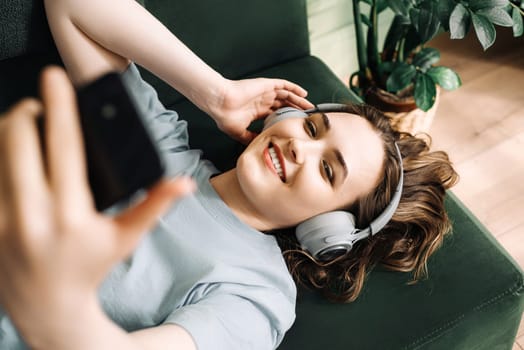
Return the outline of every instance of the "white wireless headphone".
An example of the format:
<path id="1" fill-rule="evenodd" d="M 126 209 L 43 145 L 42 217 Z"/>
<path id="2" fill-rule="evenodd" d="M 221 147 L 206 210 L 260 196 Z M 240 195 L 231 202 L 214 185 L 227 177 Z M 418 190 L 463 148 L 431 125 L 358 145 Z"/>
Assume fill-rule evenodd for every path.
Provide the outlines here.
<path id="1" fill-rule="evenodd" d="M 299 224 L 296 229 L 296 236 L 303 249 L 308 251 L 314 258 L 320 261 L 327 261 L 348 253 L 355 243 L 367 237 L 377 234 L 391 219 L 397 208 L 400 201 L 403 184 L 403 172 L 402 157 L 396 142 L 395 147 L 400 167 L 399 181 L 391 201 L 380 215 L 371 222 L 368 227 L 360 229 L 355 227 L 355 217 L 352 213 L 345 211 L 334 211 L 317 215 Z M 279 109 L 265 118 L 264 129 L 268 128 L 278 122 L 288 118 L 305 118 L 316 112 L 346 112 L 346 105 L 332 103 L 318 104 L 315 108 L 305 111 L 289 107 Z"/>

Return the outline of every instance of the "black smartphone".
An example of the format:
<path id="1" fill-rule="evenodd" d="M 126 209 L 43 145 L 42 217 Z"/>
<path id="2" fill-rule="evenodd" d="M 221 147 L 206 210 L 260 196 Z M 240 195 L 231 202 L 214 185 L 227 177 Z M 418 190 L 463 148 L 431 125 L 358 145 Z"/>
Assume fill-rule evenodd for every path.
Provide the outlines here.
<path id="1" fill-rule="evenodd" d="M 126 89 L 119 73 L 111 72 L 77 90 L 77 98 L 85 149 L 89 182 L 97 210 L 102 211 L 119 202 L 129 198 L 138 191 L 149 187 L 160 179 L 164 173 L 164 167 L 157 149 L 146 128 L 132 99 Z M 42 125 L 43 118 L 39 118 Z"/>

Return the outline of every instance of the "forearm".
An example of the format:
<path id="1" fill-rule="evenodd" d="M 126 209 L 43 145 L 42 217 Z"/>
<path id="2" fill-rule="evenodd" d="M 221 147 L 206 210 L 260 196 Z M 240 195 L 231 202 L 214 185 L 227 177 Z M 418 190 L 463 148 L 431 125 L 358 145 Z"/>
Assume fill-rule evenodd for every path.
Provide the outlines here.
<path id="1" fill-rule="evenodd" d="M 203 110 L 209 113 L 209 106 L 215 104 L 222 95 L 220 90 L 224 84 L 224 78 L 205 63 L 190 50 L 179 40 L 160 22 L 146 10 L 133 0 L 114 0 L 110 1 L 98 0 L 85 1 L 81 0 L 49 0 L 45 3 L 47 9 L 58 6 L 64 15 L 68 16 L 75 26 L 88 37 L 109 51 L 131 60 L 144 67 L 165 81 L 184 95 Z"/>

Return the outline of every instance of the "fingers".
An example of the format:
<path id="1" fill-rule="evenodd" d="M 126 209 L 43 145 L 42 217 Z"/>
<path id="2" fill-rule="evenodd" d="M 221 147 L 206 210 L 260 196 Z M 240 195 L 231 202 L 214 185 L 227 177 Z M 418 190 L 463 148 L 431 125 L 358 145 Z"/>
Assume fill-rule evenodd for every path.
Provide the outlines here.
<path id="1" fill-rule="evenodd" d="M 118 227 L 118 231 L 125 235 L 124 239 L 136 240 L 142 233 L 150 228 L 157 221 L 159 216 L 171 205 L 173 201 L 194 191 L 196 187 L 194 181 L 186 177 L 170 180 L 162 180 L 149 191 L 146 198 L 137 205 L 127 210 L 116 218 L 115 222 Z"/>
<path id="2" fill-rule="evenodd" d="M 0 178 L 0 210 L 5 216 L 0 219 L 5 224 L 6 219 L 16 220 L 15 213 L 24 213 L 33 212 L 37 205 L 41 204 L 47 196 L 47 186 L 36 123 L 37 117 L 41 114 L 42 106 L 37 100 L 26 99 L 13 106 L 0 121 L 0 167 L 1 171 Z M 9 210 L 9 215 L 5 212 Z"/>
<path id="3" fill-rule="evenodd" d="M 41 93 L 45 108 L 46 140 L 47 159 L 50 183 L 59 207 L 63 209 L 82 210 L 79 206 L 92 205 L 92 201 L 88 186 L 83 142 L 78 114 L 74 89 L 64 70 L 57 67 L 45 68 L 41 78 Z"/>
<path id="4" fill-rule="evenodd" d="M 276 95 L 274 103 L 278 101 L 282 104 L 279 106 L 274 105 L 273 108 L 279 108 L 283 106 L 289 106 L 301 109 L 307 109 L 314 108 L 314 105 L 305 98 L 307 95 L 307 91 L 300 86 L 296 84 L 286 80 L 280 79 L 266 79 L 271 84 Z"/>
<path id="5" fill-rule="evenodd" d="M 275 79 L 276 89 L 286 90 L 295 94 L 301 97 L 305 97 L 307 96 L 307 92 L 305 89 L 298 85 L 289 81 L 281 79 Z"/>
<path id="6" fill-rule="evenodd" d="M 291 106 L 296 108 L 305 109 L 313 108 L 314 106 L 313 104 L 303 97 L 300 96 L 291 91 L 283 89 L 278 89 L 280 90 L 276 90 L 276 100 L 281 101 L 283 105 Z"/>
<path id="7" fill-rule="evenodd" d="M 303 109 L 303 108 L 295 104 L 288 102 L 289 101 L 274 100 L 272 107 L 271 105 L 271 110 L 273 111 L 283 107 L 292 107 L 298 109 Z M 264 118 L 268 115 L 264 115 L 260 118 Z"/>

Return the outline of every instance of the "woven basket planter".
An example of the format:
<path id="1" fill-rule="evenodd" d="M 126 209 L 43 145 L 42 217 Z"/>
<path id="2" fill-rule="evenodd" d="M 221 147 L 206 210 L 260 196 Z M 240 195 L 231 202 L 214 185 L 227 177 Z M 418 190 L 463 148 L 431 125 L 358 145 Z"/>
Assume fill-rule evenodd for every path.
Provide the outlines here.
<path id="1" fill-rule="evenodd" d="M 438 105 L 440 98 L 440 89 L 437 85 L 437 92 L 434 104 L 428 111 L 424 111 L 418 108 L 405 112 L 384 112 L 390 118 L 393 128 L 399 131 L 407 132 L 413 135 L 424 133 L 429 133 Z"/>

